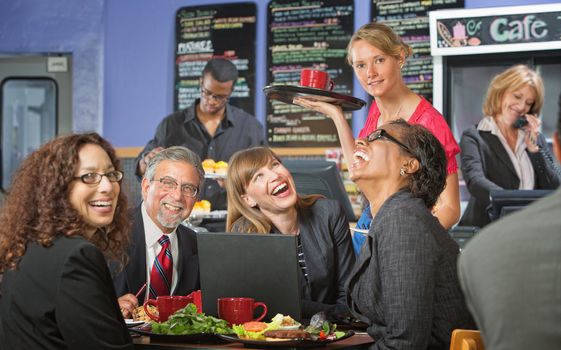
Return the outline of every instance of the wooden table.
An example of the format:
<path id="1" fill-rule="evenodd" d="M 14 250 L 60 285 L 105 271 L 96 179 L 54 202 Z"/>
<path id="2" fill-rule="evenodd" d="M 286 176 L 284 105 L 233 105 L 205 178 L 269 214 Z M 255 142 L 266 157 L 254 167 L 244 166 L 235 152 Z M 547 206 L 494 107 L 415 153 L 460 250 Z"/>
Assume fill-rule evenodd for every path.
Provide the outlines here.
<path id="1" fill-rule="evenodd" d="M 135 349 L 157 350 L 160 349 L 164 350 L 187 349 L 232 350 L 248 350 L 240 343 L 220 343 L 216 344 L 208 343 L 198 344 L 176 343 L 151 342 L 149 337 L 143 336 L 132 339 L 135 345 Z M 314 349 L 337 350 L 361 350 L 366 349 L 373 343 L 373 339 L 365 333 L 359 333 L 349 338 Z M 277 349 L 281 350 L 287 348 L 269 348 L 272 349 Z"/>

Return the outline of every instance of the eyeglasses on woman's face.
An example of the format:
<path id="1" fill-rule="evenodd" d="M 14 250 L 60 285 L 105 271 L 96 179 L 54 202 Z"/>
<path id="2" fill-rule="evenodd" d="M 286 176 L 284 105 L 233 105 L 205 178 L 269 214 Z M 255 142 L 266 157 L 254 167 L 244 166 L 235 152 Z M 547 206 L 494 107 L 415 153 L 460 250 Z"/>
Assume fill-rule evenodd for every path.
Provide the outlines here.
<path id="1" fill-rule="evenodd" d="M 414 154 L 407 146 L 398 140 L 383 129 L 377 129 L 367 136 L 366 140 L 370 143 L 380 139 L 382 138 L 387 139 L 387 140 L 396 144 L 411 154 Z"/>
<path id="2" fill-rule="evenodd" d="M 110 182 L 118 182 L 122 180 L 124 173 L 118 170 L 114 170 L 107 173 L 101 174 L 103 173 L 97 173 L 93 172 L 74 177 L 74 179 L 80 179 L 83 183 L 88 184 L 99 184 L 103 176 L 106 176 Z"/>
<path id="3" fill-rule="evenodd" d="M 153 179 L 149 181 L 158 181 L 161 185 L 164 190 L 168 192 L 174 192 L 179 185 L 176 180 L 170 177 L 163 177 L 159 179 Z M 180 186 L 181 192 L 184 196 L 195 198 L 198 193 L 198 187 L 190 184 L 184 184 Z"/>

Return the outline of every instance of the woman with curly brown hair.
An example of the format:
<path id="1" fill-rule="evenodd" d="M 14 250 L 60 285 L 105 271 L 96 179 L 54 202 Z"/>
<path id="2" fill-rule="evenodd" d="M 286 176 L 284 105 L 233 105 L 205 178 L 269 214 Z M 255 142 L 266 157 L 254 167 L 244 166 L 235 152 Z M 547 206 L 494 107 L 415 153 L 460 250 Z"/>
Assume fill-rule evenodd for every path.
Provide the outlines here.
<path id="1" fill-rule="evenodd" d="M 132 349 L 132 344 L 118 306 L 106 259 L 124 263 L 126 257 L 124 250 L 128 242 L 128 227 L 126 196 L 119 190 L 123 174 L 112 146 L 96 133 L 59 137 L 49 142 L 28 156 L 16 174 L 0 216 L 0 269 L 4 273 L 2 285 L 1 313 L 4 336 L 2 343 L 9 349 Z"/>
<path id="2" fill-rule="evenodd" d="M 375 341 L 373 349 L 448 349 L 452 330 L 456 328 L 469 328 L 474 325 L 467 310 L 456 272 L 456 264 L 459 248 L 430 210 L 439 197 L 446 183 L 446 155 L 438 139 L 422 126 L 409 124 L 401 119 L 384 125 L 363 139 L 356 140 L 353 158 L 353 179 L 370 202 L 373 221 L 348 284 L 348 304 L 355 316 L 369 325 L 367 331 Z"/>

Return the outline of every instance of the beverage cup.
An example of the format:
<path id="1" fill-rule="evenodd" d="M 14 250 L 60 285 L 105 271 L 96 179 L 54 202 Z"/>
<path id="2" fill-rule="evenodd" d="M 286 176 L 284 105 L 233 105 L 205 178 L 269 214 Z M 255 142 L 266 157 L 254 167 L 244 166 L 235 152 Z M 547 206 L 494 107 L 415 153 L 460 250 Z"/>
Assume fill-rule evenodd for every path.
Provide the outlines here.
<path id="1" fill-rule="evenodd" d="M 254 298 L 232 297 L 224 297 L 218 299 L 217 303 L 218 305 L 218 316 L 232 325 L 237 324 L 241 324 L 252 321 L 261 321 L 267 313 L 267 306 L 261 302 L 255 302 Z M 254 310 L 259 307 L 261 306 L 263 310 L 260 316 L 254 319 Z"/>
<path id="2" fill-rule="evenodd" d="M 182 309 L 190 303 L 194 302 L 193 296 L 158 296 L 156 300 L 152 299 L 147 300 L 144 304 L 144 309 L 146 314 L 153 320 L 157 322 L 163 322 L 167 321 L 170 316 L 178 310 Z M 158 308 L 158 316 L 155 315 L 149 310 L 148 305 L 154 306 Z"/>
<path id="3" fill-rule="evenodd" d="M 300 86 L 331 91 L 332 91 L 334 86 L 334 82 L 330 78 L 329 74 L 327 72 L 319 70 L 306 68 L 301 70 Z"/>

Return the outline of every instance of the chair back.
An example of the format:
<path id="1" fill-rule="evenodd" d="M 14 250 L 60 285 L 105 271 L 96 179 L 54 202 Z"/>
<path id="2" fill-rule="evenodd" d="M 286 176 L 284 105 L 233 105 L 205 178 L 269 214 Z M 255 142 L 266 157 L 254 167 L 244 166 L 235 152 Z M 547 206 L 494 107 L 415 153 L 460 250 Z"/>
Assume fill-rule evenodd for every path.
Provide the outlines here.
<path id="1" fill-rule="evenodd" d="M 450 346 L 450 350 L 484 350 L 483 342 L 479 331 L 475 330 L 455 329 L 452 333 Z"/>

